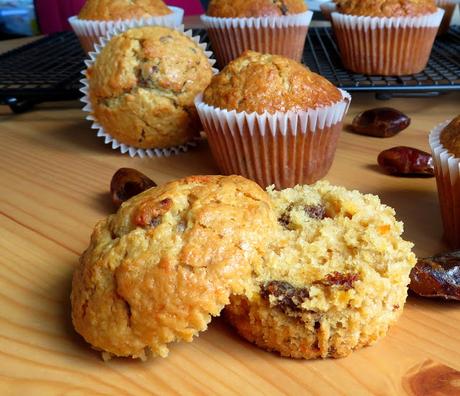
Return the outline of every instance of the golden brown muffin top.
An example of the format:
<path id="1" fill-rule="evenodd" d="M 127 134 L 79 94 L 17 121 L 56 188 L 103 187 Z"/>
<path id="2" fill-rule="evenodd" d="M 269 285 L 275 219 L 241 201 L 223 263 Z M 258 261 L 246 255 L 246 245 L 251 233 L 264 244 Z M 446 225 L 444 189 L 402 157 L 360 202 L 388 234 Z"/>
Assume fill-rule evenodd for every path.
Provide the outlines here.
<path id="1" fill-rule="evenodd" d="M 414 16 L 426 15 L 438 11 L 434 0 L 336 0 L 338 11 L 345 14 L 364 16 L 387 17 Z"/>
<path id="2" fill-rule="evenodd" d="M 214 76 L 209 87 L 204 91 L 203 101 L 207 104 L 223 109 L 252 113 L 256 112 L 260 114 L 266 111 L 270 113 L 292 111 L 298 111 L 330 105 L 340 101 L 342 96 L 339 90 L 327 80 L 321 76 L 312 72 L 301 64 L 285 57 L 276 55 L 262 54 L 252 51 L 246 51 L 238 58 L 228 64 L 218 75 Z"/>
<path id="3" fill-rule="evenodd" d="M 171 13 L 171 11 L 162 0 L 87 0 L 80 12 L 78 16 L 80 19 L 89 20 L 117 20 L 138 19 L 146 17 L 167 15 Z"/>
<path id="4" fill-rule="evenodd" d="M 440 139 L 442 145 L 451 153 L 456 157 L 460 157 L 460 115 L 451 121 L 451 123 L 441 132 Z"/>
<path id="5" fill-rule="evenodd" d="M 245 17 L 276 16 L 295 14 L 301 13 L 307 11 L 306 3 L 302 0 L 211 0 L 207 12 L 207 16 L 220 17 L 228 17 L 232 18 Z"/>
<path id="6" fill-rule="evenodd" d="M 182 33 L 170 28 L 155 26 L 131 29 L 113 38 L 101 51 L 94 64 L 87 72 L 89 81 L 89 95 L 96 118 L 110 134 L 124 143 L 144 148 L 155 147 L 167 147 L 184 143 L 190 136 L 177 136 L 180 121 L 195 116 L 194 98 L 206 88 L 211 80 L 212 70 L 206 55 L 196 42 Z"/>

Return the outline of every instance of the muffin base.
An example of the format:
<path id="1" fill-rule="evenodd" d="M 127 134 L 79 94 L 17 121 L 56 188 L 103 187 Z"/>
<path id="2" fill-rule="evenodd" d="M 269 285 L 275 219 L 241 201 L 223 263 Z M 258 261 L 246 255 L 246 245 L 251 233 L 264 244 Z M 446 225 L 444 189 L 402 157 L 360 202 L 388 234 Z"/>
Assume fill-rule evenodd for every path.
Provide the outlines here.
<path id="1" fill-rule="evenodd" d="M 444 230 L 444 237 L 451 248 L 460 248 L 460 159 L 449 153 L 447 149 L 441 144 L 440 139 L 441 132 L 451 121 L 447 121 L 442 123 L 432 130 L 429 140 L 433 157 L 439 199 L 439 203 L 442 217 Z"/>
<path id="2" fill-rule="evenodd" d="M 438 35 L 445 34 L 449 29 L 456 6 L 459 2 L 458 0 L 437 0 L 436 5 L 440 8 L 444 9 L 445 13 L 442 20 L 438 33 Z"/>
<path id="3" fill-rule="evenodd" d="M 297 61 L 301 61 L 310 22 L 313 14 L 310 10 L 301 14 L 276 17 L 244 18 L 221 18 L 202 16 L 202 20 L 208 31 L 218 64 L 221 68 L 240 55 L 246 50 L 253 50 L 259 52 L 285 56 Z"/>
<path id="4" fill-rule="evenodd" d="M 221 172 L 227 175 L 239 174 L 255 181 L 264 188 L 274 184 L 277 189 L 292 187 L 298 184 L 311 184 L 325 176 L 332 165 L 344 118 L 352 97 L 342 90 L 342 101 L 327 107 L 295 113 L 259 114 L 254 113 L 250 114 L 223 110 L 204 104 L 200 95 L 195 102 L 214 157 Z"/>
<path id="5" fill-rule="evenodd" d="M 439 8 L 437 13 L 422 17 L 379 18 L 350 16 L 335 12 L 331 14 L 334 32 L 341 53 L 341 57 L 345 67 L 353 72 L 372 75 L 405 75 L 418 73 L 424 70 L 428 62 L 431 51 L 444 11 Z"/>
<path id="6" fill-rule="evenodd" d="M 172 13 L 164 16 L 155 16 L 148 18 L 114 21 L 106 21 L 84 20 L 80 19 L 76 16 L 71 17 L 68 21 L 78 38 L 85 52 L 88 53 L 94 50 L 95 45 L 100 43 L 101 37 L 105 37 L 108 33 L 116 31 L 121 32 L 131 28 L 145 26 L 156 26 L 154 25 L 169 27 L 173 28 L 181 25 L 183 20 L 184 10 L 178 7 L 169 7 Z"/>
<path id="7" fill-rule="evenodd" d="M 261 348 L 271 352 L 278 352 L 281 356 L 299 359 L 340 358 L 345 357 L 355 350 L 375 343 L 386 335 L 390 326 L 400 317 L 405 300 L 405 297 L 391 315 L 391 320 L 382 319 L 381 312 L 370 318 L 362 319 L 358 313 L 338 313 L 339 318 L 348 324 L 348 328 L 338 328 L 336 318 L 326 315 L 320 320 L 318 314 L 310 314 L 308 318 L 302 317 L 302 319 L 289 317 L 277 309 L 269 306 L 265 301 L 251 302 L 244 296 L 232 296 L 230 305 L 226 307 L 224 313 L 226 318 L 242 337 Z"/>

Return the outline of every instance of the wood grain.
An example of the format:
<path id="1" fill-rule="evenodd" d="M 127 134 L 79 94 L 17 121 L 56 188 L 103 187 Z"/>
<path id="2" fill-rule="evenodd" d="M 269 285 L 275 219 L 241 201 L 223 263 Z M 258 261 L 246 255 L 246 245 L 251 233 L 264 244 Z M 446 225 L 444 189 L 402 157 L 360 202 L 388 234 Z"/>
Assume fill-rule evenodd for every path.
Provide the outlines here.
<path id="1" fill-rule="evenodd" d="M 344 359 L 320 361 L 295 361 L 262 351 L 241 339 L 220 319 L 216 319 L 207 331 L 192 343 L 174 345 L 168 359 L 152 359 L 145 363 L 120 358 L 106 363 L 73 331 L 69 314 L 70 279 L 79 255 L 87 245 L 93 225 L 111 211 L 109 184 L 112 175 L 119 167 L 135 167 L 159 183 L 191 174 L 210 174 L 218 172 L 206 143 L 186 154 L 170 158 L 132 159 L 113 150 L 94 135 L 77 102 L 42 104 L 29 113 L 13 116 L 5 106 L 0 108 L 0 395 L 79 394 L 104 395 L 192 394 L 207 395 L 215 394 L 390 395 L 405 394 L 404 379 L 426 368 L 423 362 L 446 366 L 453 372 L 460 369 L 460 305 L 410 297 L 403 316 L 387 337 L 376 345 L 359 351 Z M 427 136 L 431 128 L 459 112 L 460 93 L 433 99 L 396 99 L 388 103 L 376 102 L 371 95 L 354 95 L 348 121 L 360 110 L 380 105 L 391 105 L 411 116 L 413 120 L 410 128 L 394 138 L 382 140 L 343 132 L 335 162 L 328 178 L 334 183 L 380 195 L 383 201 L 396 208 L 398 215 L 406 224 L 406 237 L 416 243 L 415 253 L 424 257 L 445 249 L 441 240 L 442 230 L 434 179 L 413 179 L 395 178 L 381 173 L 376 166 L 376 157 L 381 150 L 398 145 L 409 145 L 428 150 Z M 460 390 L 457 379 L 448 392 Z"/>

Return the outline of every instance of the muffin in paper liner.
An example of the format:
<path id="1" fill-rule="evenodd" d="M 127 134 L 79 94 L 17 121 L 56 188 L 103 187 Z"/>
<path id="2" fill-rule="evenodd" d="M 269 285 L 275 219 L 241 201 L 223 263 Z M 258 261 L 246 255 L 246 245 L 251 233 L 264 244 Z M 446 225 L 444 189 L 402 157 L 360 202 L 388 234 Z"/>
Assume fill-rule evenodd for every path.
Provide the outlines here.
<path id="1" fill-rule="evenodd" d="M 184 12 L 182 8 L 170 6 L 171 14 L 160 16 L 154 16 L 147 18 L 112 21 L 100 21 L 79 19 L 78 16 L 73 16 L 68 19 L 69 23 L 77 36 L 85 52 L 88 53 L 94 50 L 94 46 L 99 43 L 100 39 L 108 34 L 108 33 L 116 31 L 120 32 L 134 27 L 149 26 L 161 26 L 174 28 L 180 26 L 182 23 Z"/>
<path id="2" fill-rule="evenodd" d="M 441 23 L 441 25 L 439 29 L 438 34 L 442 34 L 446 33 L 449 29 L 456 6 L 460 3 L 460 0 L 436 0 L 436 5 L 440 8 L 444 9 L 445 13 Z"/>
<path id="3" fill-rule="evenodd" d="M 80 80 L 83 86 L 80 90 L 84 95 L 80 100 L 85 104 L 82 110 L 89 113 L 86 119 L 93 122 L 91 128 L 97 130 L 97 136 L 104 138 L 105 144 L 110 144 L 113 150 L 119 149 L 122 154 L 128 153 L 132 158 L 137 156 L 141 158 L 150 157 L 159 157 L 166 156 L 166 157 L 188 151 L 189 148 L 196 147 L 201 138 L 198 137 L 185 144 L 177 146 L 165 148 L 152 148 L 148 149 L 131 146 L 120 142 L 105 131 L 104 127 L 98 123 L 94 116 L 91 114 L 93 110 L 89 96 L 89 82 L 86 74 L 89 67 L 93 65 L 99 53 L 105 45 L 109 42 L 111 38 L 123 32 L 123 30 L 116 30 L 109 32 L 106 36 L 101 38 L 99 44 L 95 44 L 95 51 L 88 54 L 89 59 L 85 60 L 86 69 L 81 72 L 85 78 Z M 172 28 L 183 33 L 197 43 L 207 57 L 212 68 L 213 74 L 216 74 L 218 70 L 212 66 L 217 62 L 212 58 L 213 52 L 206 50 L 206 43 L 200 43 L 200 36 L 193 36 L 192 30 L 185 31 L 183 25 Z"/>
<path id="4" fill-rule="evenodd" d="M 240 55 L 246 50 L 253 50 L 259 52 L 286 56 L 297 61 L 301 61 L 309 26 L 313 15 L 312 11 L 306 11 L 302 13 L 282 16 L 251 17 L 247 18 L 225 18 L 202 15 L 201 19 L 207 29 L 218 63 L 221 68 Z"/>
<path id="5" fill-rule="evenodd" d="M 437 13 L 414 17 L 371 17 L 348 15 L 337 12 L 331 12 L 331 18 L 337 43 L 341 53 L 341 57 L 345 67 L 353 72 L 374 75 L 405 75 L 419 73 L 426 67 L 437 32 L 444 14 L 444 10 L 438 8 Z"/>
<path id="6" fill-rule="evenodd" d="M 431 131 L 429 138 L 429 143 L 431 148 L 433 159 L 441 212 L 443 222 L 445 239 L 452 248 L 460 248 L 460 158 L 457 158 L 452 154 L 441 144 L 440 137 L 443 130 L 451 121 L 447 121 L 440 124 Z"/>
<path id="7" fill-rule="evenodd" d="M 274 114 L 264 112 L 263 114 L 231 111 L 214 107 L 203 102 L 202 95 L 197 96 L 195 103 L 214 157 L 221 171 L 225 174 L 239 174 L 255 181 L 263 187 L 275 185 L 277 189 L 292 187 L 298 184 L 311 184 L 323 178 L 328 172 L 332 164 L 344 119 L 352 98 L 347 92 L 341 90 L 342 100 L 329 106 L 299 111 L 278 112 Z"/>

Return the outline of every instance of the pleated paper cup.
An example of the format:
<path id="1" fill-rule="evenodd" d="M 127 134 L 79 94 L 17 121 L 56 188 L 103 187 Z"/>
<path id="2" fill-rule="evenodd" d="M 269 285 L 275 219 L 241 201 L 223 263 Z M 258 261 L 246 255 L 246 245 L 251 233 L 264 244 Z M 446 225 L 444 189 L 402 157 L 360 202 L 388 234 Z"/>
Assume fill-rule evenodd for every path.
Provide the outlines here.
<path id="1" fill-rule="evenodd" d="M 445 12 L 439 29 L 438 34 L 445 34 L 449 29 L 456 6 L 460 3 L 460 0 L 436 0 L 436 5 L 440 8 L 442 8 Z"/>
<path id="2" fill-rule="evenodd" d="M 244 18 L 221 18 L 202 15 L 201 19 L 208 32 L 214 53 L 221 68 L 240 55 L 246 50 L 253 50 L 259 52 L 286 56 L 297 61 L 301 61 L 309 26 L 313 15 L 310 10 L 302 13 L 283 16 L 275 16 Z"/>
<path id="3" fill-rule="evenodd" d="M 134 27 L 149 26 L 155 26 L 155 25 L 174 28 L 180 26 L 182 22 L 184 14 L 184 9 L 177 7 L 169 7 L 172 13 L 164 16 L 155 16 L 147 18 L 112 21 L 104 21 L 86 20 L 80 19 L 76 16 L 70 17 L 68 20 L 72 28 L 79 39 L 84 51 L 87 53 L 94 50 L 95 44 L 98 44 L 100 39 L 110 33 L 116 31 L 121 32 Z"/>
<path id="4" fill-rule="evenodd" d="M 80 90 L 84 95 L 80 100 L 84 103 L 83 111 L 89 113 L 86 119 L 93 122 L 91 128 L 97 130 L 97 136 L 103 138 L 105 143 L 111 145 L 112 149 L 118 150 L 123 154 L 128 154 L 132 157 L 158 157 L 169 156 L 181 153 L 186 152 L 192 147 L 196 147 L 201 138 L 198 137 L 184 144 L 172 147 L 164 148 L 139 148 L 122 143 L 112 136 L 98 121 L 93 114 L 93 110 L 89 94 L 89 81 L 87 78 L 87 71 L 94 63 L 99 53 L 112 38 L 123 32 L 116 29 L 108 33 L 105 37 L 101 38 L 99 43 L 95 45 L 94 52 L 88 53 L 89 57 L 85 62 L 87 69 L 82 71 L 84 78 L 80 81 L 83 86 Z M 184 31 L 184 25 L 172 28 L 183 33 L 197 43 L 207 57 L 212 68 L 213 74 L 215 74 L 219 71 L 213 67 L 216 60 L 212 59 L 213 53 L 206 50 L 206 43 L 200 43 L 200 36 L 193 36 L 192 30 Z"/>
<path id="5" fill-rule="evenodd" d="M 204 104 L 201 94 L 196 98 L 195 103 L 214 157 L 221 171 L 225 174 L 239 174 L 255 181 L 263 187 L 274 185 L 279 189 L 292 187 L 298 184 L 311 184 L 321 179 L 328 173 L 335 155 L 338 139 L 342 129 L 343 121 L 351 101 L 351 96 L 342 90 L 342 100 L 332 105 L 298 112 L 279 112 L 272 114 L 266 112 L 262 114 L 230 111 Z"/>
<path id="6" fill-rule="evenodd" d="M 336 12 L 331 13 L 332 23 L 344 66 L 353 72 L 371 75 L 405 75 L 418 73 L 424 70 L 428 62 L 435 38 L 445 10 L 438 9 L 436 13 L 415 17 L 372 17 L 348 15 Z"/>
<path id="7" fill-rule="evenodd" d="M 451 121 L 446 121 L 432 130 L 429 137 L 429 141 L 432 153 L 434 165 L 440 206 L 444 229 L 444 236 L 451 248 L 460 248 L 460 158 L 457 158 L 452 154 L 441 144 L 440 137 L 443 130 Z"/>

